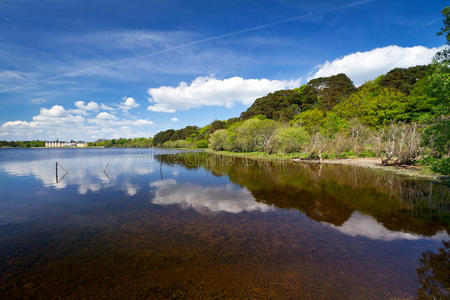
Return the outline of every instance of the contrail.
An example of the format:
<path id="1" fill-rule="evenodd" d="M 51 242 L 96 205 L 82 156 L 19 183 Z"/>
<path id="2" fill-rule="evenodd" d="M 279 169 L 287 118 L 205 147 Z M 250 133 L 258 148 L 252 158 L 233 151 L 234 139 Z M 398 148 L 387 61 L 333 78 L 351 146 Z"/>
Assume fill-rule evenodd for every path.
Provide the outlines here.
<path id="1" fill-rule="evenodd" d="M 239 30 L 194 41 L 154 52 L 141 55 L 124 59 L 117 60 L 83 69 L 50 77 L 40 80 L 34 81 L 30 83 L 5 89 L 0 91 L 0 94 L 38 84 L 47 82 L 64 77 L 71 76 L 96 69 L 133 61 L 158 55 L 181 49 L 202 43 L 221 39 L 249 32 L 255 31 L 282 24 L 299 20 L 316 15 L 337 11 L 347 8 L 361 5 L 372 2 L 377 0 L 363 0 L 359 1 L 353 2 L 344 5 L 320 11 L 316 12 L 311 12 L 307 14 L 301 15 L 260 25 L 246 28 Z"/>

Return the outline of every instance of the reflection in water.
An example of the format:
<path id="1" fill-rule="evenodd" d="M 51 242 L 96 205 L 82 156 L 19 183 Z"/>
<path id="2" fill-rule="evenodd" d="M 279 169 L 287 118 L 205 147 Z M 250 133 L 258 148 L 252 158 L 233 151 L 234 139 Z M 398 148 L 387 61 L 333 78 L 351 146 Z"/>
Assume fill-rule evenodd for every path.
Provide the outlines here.
<path id="1" fill-rule="evenodd" d="M 441 245 L 440 240 L 448 240 L 449 218 L 449 188 L 444 185 L 350 167 L 286 163 L 280 164 L 226 158 L 204 153 L 190 154 L 161 151 L 161 155 L 142 157 L 142 150 L 117 149 L 57 150 L 16 150 L 0 150 L 0 299 L 71 298 L 235 299 L 411 299 L 419 289 L 419 295 L 439 295 L 436 287 L 448 288 L 448 268 L 442 254 L 433 254 Z M 55 181 L 55 161 L 69 171 L 64 180 Z"/>
<path id="2" fill-rule="evenodd" d="M 348 220 L 344 222 L 345 223 L 339 226 L 330 225 L 335 228 L 341 232 L 353 236 L 359 236 L 366 237 L 371 239 L 375 239 L 389 241 L 399 239 L 414 240 L 426 238 L 425 236 L 406 232 L 389 230 L 379 223 L 373 218 L 355 211 Z M 437 232 L 434 236 L 430 237 L 437 240 L 445 240 L 449 238 L 448 233 L 444 230 Z"/>
<path id="3" fill-rule="evenodd" d="M 418 278 L 422 286 L 418 292 L 418 299 L 450 299 L 450 278 L 449 274 L 450 270 L 450 241 L 446 242 L 444 240 L 442 248 L 438 249 L 438 253 L 435 253 L 428 251 L 422 254 L 422 258 L 420 260 L 420 268 L 417 269 Z"/>
<path id="4" fill-rule="evenodd" d="M 1 166 L 6 173 L 16 176 L 33 176 L 41 181 L 44 186 L 51 187 L 58 189 L 63 189 L 71 185 L 78 186 L 78 192 L 83 195 L 89 192 L 96 192 L 116 184 L 121 184 L 125 192 L 131 196 L 135 194 L 139 187 L 133 185 L 128 182 L 120 183 L 119 177 L 134 175 L 147 175 L 154 172 L 154 166 L 142 163 L 134 154 L 128 156 L 115 156 L 95 157 L 83 157 L 82 159 L 64 158 L 58 158 L 58 167 L 64 166 L 64 170 L 67 170 L 63 181 L 61 176 L 55 181 L 55 159 L 46 159 L 31 161 L 22 161 L 4 162 Z"/>
<path id="5" fill-rule="evenodd" d="M 450 200 L 449 188 L 445 185 L 427 181 L 414 180 L 391 174 L 378 172 L 347 166 L 304 164 L 299 165 L 292 163 L 277 164 L 270 161 L 258 161 L 235 158 L 231 160 L 220 156 L 203 153 L 193 155 L 177 155 L 173 156 L 161 155 L 156 158 L 169 165 L 181 165 L 193 169 L 202 167 L 217 176 L 227 175 L 231 181 L 247 188 L 258 202 L 282 208 L 294 208 L 303 212 L 309 217 L 320 222 L 330 223 L 344 233 L 388 240 L 400 238 L 412 239 L 422 236 L 426 236 L 445 239 L 450 226 Z M 372 219 L 363 219 L 361 215 L 369 215 Z M 365 235 L 363 224 L 367 229 Z"/>
<path id="6" fill-rule="evenodd" d="M 235 189 L 230 185 L 215 187 L 205 187 L 188 183 L 177 183 L 175 179 L 167 179 L 150 183 L 150 187 L 156 187 L 155 197 L 152 199 L 152 203 L 165 205 L 172 204 L 178 204 L 183 208 L 193 208 L 200 212 L 219 212 L 240 213 L 244 211 L 267 211 L 271 210 L 271 206 L 257 202 L 248 190 L 244 189 Z"/>

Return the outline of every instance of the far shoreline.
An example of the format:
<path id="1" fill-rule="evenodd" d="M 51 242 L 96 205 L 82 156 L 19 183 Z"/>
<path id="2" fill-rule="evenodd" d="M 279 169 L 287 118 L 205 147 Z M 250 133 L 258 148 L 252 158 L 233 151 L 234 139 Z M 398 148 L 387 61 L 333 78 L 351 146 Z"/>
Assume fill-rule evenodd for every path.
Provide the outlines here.
<path id="1" fill-rule="evenodd" d="M 299 158 L 298 155 L 286 154 L 268 154 L 264 152 L 241 152 L 219 151 L 206 148 L 171 148 L 149 147 L 155 149 L 189 150 L 201 151 L 217 155 L 232 157 L 251 159 L 253 160 L 288 161 L 296 163 L 323 164 L 336 165 L 344 165 L 391 173 L 416 179 L 420 179 L 431 180 L 445 183 L 450 182 L 450 176 L 449 176 L 432 171 L 425 166 L 420 165 L 412 166 L 385 166 L 381 164 L 381 157 L 358 157 L 340 158 L 316 160 Z M 89 146 L 87 147 L 0 147 L 0 149 L 106 149 L 110 148 L 119 149 L 148 149 L 148 147 L 119 147 Z"/>

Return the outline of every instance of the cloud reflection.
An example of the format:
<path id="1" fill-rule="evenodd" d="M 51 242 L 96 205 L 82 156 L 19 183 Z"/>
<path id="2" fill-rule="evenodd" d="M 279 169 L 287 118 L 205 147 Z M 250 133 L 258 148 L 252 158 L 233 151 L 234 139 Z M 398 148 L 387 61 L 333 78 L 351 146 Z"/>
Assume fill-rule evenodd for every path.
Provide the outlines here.
<path id="1" fill-rule="evenodd" d="M 449 235 L 444 230 L 437 232 L 434 236 L 430 237 L 401 231 L 393 231 L 386 228 L 372 217 L 361 213 L 356 210 L 347 221 L 339 227 L 328 223 L 328 225 L 347 235 L 358 237 L 364 237 L 375 240 L 393 241 L 394 240 L 416 240 L 423 239 L 444 240 L 449 239 Z"/>
<path id="2" fill-rule="evenodd" d="M 252 195 L 247 189 L 243 188 L 235 189 L 232 185 L 228 184 L 224 186 L 206 187 L 189 183 L 177 183 L 175 179 L 168 179 L 149 183 L 151 187 L 156 188 L 155 192 L 155 196 L 151 201 L 155 204 L 168 205 L 173 204 L 177 204 L 184 208 L 193 208 L 201 213 L 216 212 L 240 213 L 246 211 L 261 211 L 263 212 L 273 210 L 273 207 L 256 201 Z"/>
<path id="3" fill-rule="evenodd" d="M 77 186 L 77 191 L 81 196 L 89 192 L 96 192 L 116 185 L 129 196 L 135 195 L 140 189 L 138 185 L 126 181 L 120 180 L 120 176 L 128 176 L 132 175 L 141 176 L 150 174 L 154 172 L 154 168 L 152 165 L 144 164 L 140 161 L 137 156 L 129 155 L 131 156 L 101 156 L 89 157 L 89 156 L 66 158 L 58 158 L 42 160 L 5 162 L 1 164 L 4 172 L 14 176 L 32 176 L 36 179 L 42 182 L 44 186 L 59 189 L 63 189 L 69 186 Z M 56 182 L 55 165 L 56 161 L 68 171 L 68 174 Z M 108 162 L 107 174 L 103 171 Z M 59 169 L 60 174 L 64 173 L 62 169 Z"/>

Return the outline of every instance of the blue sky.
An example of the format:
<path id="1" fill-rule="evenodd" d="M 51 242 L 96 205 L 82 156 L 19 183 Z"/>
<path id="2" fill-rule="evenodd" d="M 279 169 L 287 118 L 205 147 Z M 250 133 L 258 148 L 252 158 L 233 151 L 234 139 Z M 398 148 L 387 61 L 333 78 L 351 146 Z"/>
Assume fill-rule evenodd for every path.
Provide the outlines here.
<path id="1" fill-rule="evenodd" d="M 270 1 L 243 0 L 213 1 L 90 1 L 70 0 L 10 1 L 0 0 L 0 139 L 71 139 L 94 140 L 98 138 L 150 136 L 161 130 L 189 125 L 205 125 L 215 119 L 225 119 L 237 116 L 250 105 L 255 98 L 276 90 L 299 86 L 310 78 L 345 72 L 358 85 L 397 66 L 403 67 L 428 63 L 433 55 L 444 43 L 444 37 L 435 37 L 442 23 L 441 11 L 447 1 L 329 1 L 290 1 L 286 0 Z"/>

